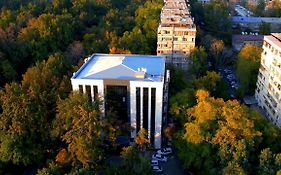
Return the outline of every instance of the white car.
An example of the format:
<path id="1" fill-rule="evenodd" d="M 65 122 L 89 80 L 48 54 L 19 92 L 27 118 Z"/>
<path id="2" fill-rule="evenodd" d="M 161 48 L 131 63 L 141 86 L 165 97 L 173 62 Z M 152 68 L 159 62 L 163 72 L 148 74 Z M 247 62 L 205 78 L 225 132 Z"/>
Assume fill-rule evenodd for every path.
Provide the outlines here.
<path id="1" fill-rule="evenodd" d="M 161 166 L 157 165 L 155 166 L 150 167 L 152 168 L 152 171 L 160 173 L 161 172 L 163 172 L 163 170 Z"/>
<path id="2" fill-rule="evenodd" d="M 157 154 L 165 155 L 168 155 L 172 153 L 172 149 L 170 148 L 163 148 L 159 150 L 158 149 Z"/>
<path id="3" fill-rule="evenodd" d="M 162 161 L 166 162 L 167 161 L 167 157 L 164 156 L 160 154 L 153 154 L 152 157 L 152 159 L 160 161 Z"/>
<path id="4" fill-rule="evenodd" d="M 158 160 L 154 159 L 152 159 L 151 162 L 151 166 L 155 166 L 159 165 Z"/>

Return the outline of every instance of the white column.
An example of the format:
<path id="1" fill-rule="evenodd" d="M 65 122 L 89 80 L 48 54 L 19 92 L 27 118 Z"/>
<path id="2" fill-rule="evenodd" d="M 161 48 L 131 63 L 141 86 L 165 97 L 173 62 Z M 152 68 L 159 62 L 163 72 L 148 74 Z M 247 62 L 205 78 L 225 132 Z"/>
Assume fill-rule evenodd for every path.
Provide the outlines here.
<path id="1" fill-rule="evenodd" d="M 134 138 L 136 135 L 136 124 L 137 126 L 136 119 L 136 87 L 130 85 L 130 122 L 132 130 L 131 131 L 131 138 Z"/>
<path id="2" fill-rule="evenodd" d="M 161 148 L 161 140 L 162 130 L 161 132 L 162 126 L 162 112 L 163 96 L 163 89 L 162 91 L 163 86 L 157 86 L 156 89 L 156 102 L 155 119 L 155 140 L 154 147 L 157 148 Z"/>
<path id="3" fill-rule="evenodd" d="M 83 92 L 85 95 L 86 91 L 86 85 L 85 84 L 81 85 L 83 86 Z"/>
<path id="4" fill-rule="evenodd" d="M 143 87 L 140 87 L 140 129 L 143 128 Z"/>
<path id="5" fill-rule="evenodd" d="M 91 92 L 92 103 L 93 101 L 94 103 L 94 97 L 95 99 L 94 94 L 94 90 L 93 85 L 90 86 Z"/>
<path id="6" fill-rule="evenodd" d="M 148 91 L 148 138 L 150 141 L 151 129 L 151 89 L 149 86 Z"/>
<path id="7" fill-rule="evenodd" d="M 104 92 L 104 88 L 103 81 L 102 81 L 97 84 L 98 92 L 99 99 L 101 102 L 100 108 L 102 116 L 104 117 L 105 115 L 105 103 L 104 94 L 105 96 Z"/>

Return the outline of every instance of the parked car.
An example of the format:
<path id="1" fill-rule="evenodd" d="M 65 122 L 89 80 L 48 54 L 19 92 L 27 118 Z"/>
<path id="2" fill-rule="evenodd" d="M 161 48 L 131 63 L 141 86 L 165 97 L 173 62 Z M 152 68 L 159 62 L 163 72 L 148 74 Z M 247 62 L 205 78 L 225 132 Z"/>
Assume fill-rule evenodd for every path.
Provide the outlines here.
<path id="1" fill-rule="evenodd" d="M 157 154 L 153 154 L 152 156 L 152 159 L 165 162 L 167 161 L 167 157 L 164 156 L 160 154 L 155 153 Z"/>
<path id="2" fill-rule="evenodd" d="M 159 150 L 158 149 L 157 154 L 165 155 L 168 155 L 172 153 L 172 149 L 170 148 L 163 148 Z"/>
<path id="3" fill-rule="evenodd" d="M 152 159 L 151 162 L 151 166 L 155 166 L 159 165 L 158 160 L 154 159 Z"/>
<path id="4" fill-rule="evenodd" d="M 164 171 L 163 170 L 161 166 L 158 165 L 150 167 L 152 168 L 152 171 L 160 173 Z"/>

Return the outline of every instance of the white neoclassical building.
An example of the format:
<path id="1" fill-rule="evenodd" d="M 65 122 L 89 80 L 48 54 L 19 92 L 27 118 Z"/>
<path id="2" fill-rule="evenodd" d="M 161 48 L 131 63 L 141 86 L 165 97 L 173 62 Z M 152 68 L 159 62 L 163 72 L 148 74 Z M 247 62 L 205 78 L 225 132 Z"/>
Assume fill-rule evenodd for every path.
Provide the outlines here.
<path id="1" fill-rule="evenodd" d="M 167 86 L 166 81 L 169 77 L 165 78 L 165 58 L 161 56 L 135 55 L 120 55 L 98 54 L 94 54 L 86 59 L 85 62 L 79 70 L 73 74 L 71 81 L 73 90 L 77 90 L 88 94 L 89 99 L 93 101 L 98 98 L 102 100 L 101 110 L 105 116 L 108 111 L 112 110 L 116 112 L 118 117 L 125 122 L 129 123 L 132 129 L 129 134 L 130 138 L 134 138 L 137 132 L 142 128 L 147 129 L 149 138 L 152 145 L 156 148 L 160 148 L 162 139 L 162 126 L 166 119 L 162 117 L 167 111 L 167 94 L 165 90 Z"/>
<path id="2" fill-rule="evenodd" d="M 257 87 L 255 92 L 255 96 L 258 102 L 258 105 L 266 111 L 267 117 L 271 121 L 278 126 L 281 127 L 281 33 L 273 33 L 270 35 L 264 36 L 263 49 L 261 57 L 261 63 L 258 76 L 257 83 Z"/>

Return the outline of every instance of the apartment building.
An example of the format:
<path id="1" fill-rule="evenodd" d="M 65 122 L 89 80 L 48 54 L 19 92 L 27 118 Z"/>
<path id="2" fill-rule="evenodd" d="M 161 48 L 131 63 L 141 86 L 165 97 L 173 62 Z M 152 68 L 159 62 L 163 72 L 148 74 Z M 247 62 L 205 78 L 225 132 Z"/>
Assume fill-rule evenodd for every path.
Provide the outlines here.
<path id="1" fill-rule="evenodd" d="M 184 0 L 164 0 L 165 4 L 162 9 L 161 14 L 161 21 L 158 28 L 157 51 L 157 55 L 161 55 L 166 56 L 166 63 L 171 63 L 186 70 L 188 63 L 188 58 L 191 52 L 195 47 L 196 29 L 196 25 L 195 27 L 194 21 L 190 13 L 188 1 Z"/>
<path id="2" fill-rule="evenodd" d="M 89 97 L 89 101 L 94 101 L 98 99 L 102 101 L 101 107 L 100 105 L 103 116 L 106 116 L 109 111 L 114 111 L 117 115 L 118 119 L 128 126 L 129 130 L 127 134 L 133 142 L 133 139 L 141 128 L 145 128 L 148 132 L 148 136 L 150 140 L 151 145 L 156 148 L 160 148 L 162 144 L 162 126 L 166 123 L 168 95 L 167 91 L 169 79 L 169 72 L 165 79 L 165 58 L 161 56 L 127 55 L 94 54 L 85 60 L 85 62 L 79 70 L 73 74 L 71 81 L 73 90 L 87 93 Z"/>
<path id="3" fill-rule="evenodd" d="M 255 92 L 255 96 L 258 102 L 258 105 L 266 111 L 267 117 L 271 121 L 278 126 L 281 127 L 281 33 L 272 33 L 272 34 L 264 37 L 263 47 L 263 51 L 261 57 L 261 65 L 259 71 L 257 83 L 257 87 Z"/>

